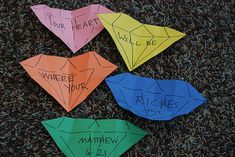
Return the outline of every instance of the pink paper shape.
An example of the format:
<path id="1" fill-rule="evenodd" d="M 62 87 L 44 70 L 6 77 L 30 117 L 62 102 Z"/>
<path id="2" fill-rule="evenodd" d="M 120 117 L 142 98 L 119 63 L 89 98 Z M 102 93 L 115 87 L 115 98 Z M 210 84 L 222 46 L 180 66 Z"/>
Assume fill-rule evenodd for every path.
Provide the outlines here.
<path id="1" fill-rule="evenodd" d="M 97 14 L 104 13 L 112 13 L 112 11 L 98 4 L 94 4 L 72 11 L 59 9 L 55 8 L 51 8 L 46 5 L 39 5 L 31 6 L 31 8 L 38 18 L 43 25 L 44 25 L 62 40 L 74 53 L 84 46 L 85 45 L 90 41 L 99 33 L 103 30 L 104 27 L 97 16 Z"/>

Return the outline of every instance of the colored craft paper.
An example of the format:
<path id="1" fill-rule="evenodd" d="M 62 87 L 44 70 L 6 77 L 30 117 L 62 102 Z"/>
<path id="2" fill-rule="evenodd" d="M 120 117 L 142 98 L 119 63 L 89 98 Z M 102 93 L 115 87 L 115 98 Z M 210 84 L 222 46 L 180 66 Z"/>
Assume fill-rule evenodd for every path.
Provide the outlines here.
<path id="1" fill-rule="evenodd" d="M 58 146 L 64 154 L 68 157 L 118 157 L 146 135 L 147 133 L 129 122 L 124 120 L 114 119 L 105 120 L 107 119 L 96 120 L 88 119 L 76 119 L 64 117 L 54 119 L 43 121 L 42 123 Z"/>
<path id="2" fill-rule="evenodd" d="M 72 58 L 59 57 L 57 56 L 52 56 L 41 54 L 21 62 L 21 64 L 31 77 L 40 85 L 51 95 L 69 112 L 80 103 L 102 82 L 104 78 L 118 67 L 103 58 L 95 52 L 89 52 Z"/>
<path id="3" fill-rule="evenodd" d="M 93 4 L 95 5 L 91 5 L 72 11 L 59 9 L 55 8 L 51 8 L 46 5 L 39 5 L 31 6 L 31 8 L 38 18 L 43 25 L 44 25 L 62 40 L 74 53 L 84 46 L 85 45 L 94 38 L 97 34 L 101 32 L 104 28 L 96 14 L 101 13 L 111 13 L 112 11 L 98 4 Z"/>
<path id="4" fill-rule="evenodd" d="M 206 101 L 204 97 L 190 84 L 184 81 L 178 80 L 157 80 L 138 76 L 127 73 L 124 73 L 108 78 L 107 77 L 106 82 L 111 90 L 118 104 L 125 109 L 126 109 L 139 116 L 143 117 L 147 119 L 156 120 L 169 120 L 177 116 L 187 114 L 197 107 L 202 104 Z"/>
<path id="5" fill-rule="evenodd" d="M 185 36 L 185 34 L 170 28 L 166 27 L 155 26 L 141 23 L 129 16 L 123 13 L 112 13 L 108 14 L 99 14 L 98 16 L 100 20 L 108 31 L 112 37 L 117 47 L 130 72 L 145 62 L 161 52 L 178 40 Z"/>

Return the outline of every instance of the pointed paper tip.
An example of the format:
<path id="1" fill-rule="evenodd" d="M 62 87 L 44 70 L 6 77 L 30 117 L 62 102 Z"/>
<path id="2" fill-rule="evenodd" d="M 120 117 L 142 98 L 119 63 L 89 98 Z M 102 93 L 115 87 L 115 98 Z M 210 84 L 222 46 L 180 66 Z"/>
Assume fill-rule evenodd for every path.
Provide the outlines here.
<path id="1" fill-rule="evenodd" d="M 148 132 L 144 130 L 141 129 L 142 133 L 143 133 L 143 137 L 149 134 L 148 133 Z"/>
<path id="2" fill-rule="evenodd" d="M 132 67 L 129 71 L 131 72 L 137 68 L 139 67 L 137 66 Z"/>
<path id="3" fill-rule="evenodd" d="M 109 24 L 111 24 L 123 13 L 115 13 L 111 12 L 113 13 L 107 13 L 97 14 L 97 15 L 102 23 L 102 20 L 104 23 L 104 21 Z"/>
<path id="4" fill-rule="evenodd" d="M 195 99 L 201 100 L 203 103 L 207 100 L 204 99 L 206 99 L 193 85 L 185 81 L 187 84 L 189 91 L 190 96 Z"/>
<path id="5" fill-rule="evenodd" d="M 109 15 L 111 13 L 100 13 L 96 15 L 99 17 L 104 17 Z"/>
<path id="6" fill-rule="evenodd" d="M 102 20 L 104 13 L 101 13 L 97 14 L 97 17 L 101 20 Z"/>
<path id="7" fill-rule="evenodd" d="M 112 71 L 116 70 L 118 67 L 118 66 L 114 64 L 108 60 L 107 60 L 104 58 L 99 54 L 95 51 L 90 51 L 89 53 L 95 56 L 95 58 L 99 60 L 101 63 L 102 64 L 104 65 L 102 66 L 111 66 Z"/>
<path id="8" fill-rule="evenodd" d="M 42 4 L 38 4 L 40 5 L 34 5 L 29 7 L 34 11 L 36 10 L 44 7 L 48 5 Z"/>
<path id="9" fill-rule="evenodd" d="M 101 22 L 102 24 L 104 21 L 105 17 L 105 13 L 101 13 L 97 14 L 97 16 Z"/>
<path id="10" fill-rule="evenodd" d="M 127 66 L 127 67 L 129 71 L 132 71 L 136 68 L 132 67 Z"/>
<path id="11" fill-rule="evenodd" d="M 42 122 L 41 120 L 41 124 L 42 124 L 45 129 L 46 127 L 46 130 L 48 130 L 48 126 L 50 126 L 46 123 L 51 120 L 43 120 Z"/>
<path id="12" fill-rule="evenodd" d="M 143 137 L 147 135 L 148 133 L 148 132 L 137 126 L 128 121 L 127 122 L 127 123 L 138 130 L 139 132 Z"/>
<path id="13" fill-rule="evenodd" d="M 65 108 L 66 111 L 69 112 L 74 108 Z"/>
<path id="14" fill-rule="evenodd" d="M 101 17 L 103 13 L 100 13 L 96 15 L 99 17 Z"/>
<path id="15" fill-rule="evenodd" d="M 41 122 L 44 127 L 45 126 L 45 122 L 46 120 L 42 121 Z"/>
<path id="16" fill-rule="evenodd" d="M 182 38 L 183 37 L 187 34 L 184 33 L 168 27 L 165 27 L 165 29 L 167 33 L 170 37 L 178 36 Z"/>
<path id="17" fill-rule="evenodd" d="M 204 100 L 202 104 L 206 103 L 207 102 L 207 98 L 204 97 Z"/>
<path id="18" fill-rule="evenodd" d="M 49 126 L 50 127 L 54 127 L 62 121 L 60 120 L 66 119 L 64 118 L 68 118 L 70 117 L 63 116 L 61 117 L 60 117 L 53 119 L 45 120 L 41 121 L 42 125 L 46 128 Z"/>
<path id="19" fill-rule="evenodd" d="M 32 67 L 36 65 L 41 57 L 42 55 L 43 57 L 43 54 L 39 54 L 37 55 L 27 59 L 20 62 L 21 66 L 25 67 L 25 65 L 32 66 Z"/>
<path id="20" fill-rule="evenodd" d="M 187 35 L 186 34 L 186 33 L 180 32 L 182 34 L 180 35 L 181 37 L 182 38 Z"/>
<path id="21" fill-rule="evenodd" d="M 126 75 L 130 74 L 126 72 L 124 73 L 118 74 L 114 76 L 111 76 L 105 79 L 105 80 L 107 84 L 110 83 L 115 83 L 116 84 L 121 82 L 126 76 Z"/>
<path id="22" fill-rule="evenodd" d="M 78 51 L 79 50 L 77 50 L 74 48 L 70 48 L 74 54 Z"/>
<path id="23" fill-rule="evenodd" d="M 33 11 L 36 7 L 37 8 L 38 5 L 33 5 L 35 6 L 30 6 L 30 7 Z"/>
<path id="24" fill-rule="evenodd" d="M 114 70 L 115 70 L 119 67 L 117 65 L 113 64 L 114 66 Z"/>

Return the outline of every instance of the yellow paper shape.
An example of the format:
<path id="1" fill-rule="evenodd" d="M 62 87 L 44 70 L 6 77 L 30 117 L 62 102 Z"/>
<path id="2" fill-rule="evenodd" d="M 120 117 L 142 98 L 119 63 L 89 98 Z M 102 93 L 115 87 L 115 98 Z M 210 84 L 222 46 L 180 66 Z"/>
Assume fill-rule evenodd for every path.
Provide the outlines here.
<path id="1" fill-rule="evenodd" d="M 123 13 L 111 13 L 107 14 L 97 14 L 100 20 L 104 26 L 108 31 L 112 37 L 117 47 L 130 72 L 145 62 L 163 51 L 172 44 L 186 35 L 186 34 L 167 27 L 163 27 L 150 25 L 141 23 L 129 16 Z"/>

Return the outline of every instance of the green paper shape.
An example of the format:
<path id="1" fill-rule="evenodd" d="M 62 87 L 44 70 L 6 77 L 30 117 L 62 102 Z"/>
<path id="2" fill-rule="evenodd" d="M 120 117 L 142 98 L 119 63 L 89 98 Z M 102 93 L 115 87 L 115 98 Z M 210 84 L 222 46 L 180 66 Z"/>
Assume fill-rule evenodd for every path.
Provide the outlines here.
<path id="1" fill-rule="evenodd" d="M 58 146 L 64 154 L 68 157 L 117 157 L 122 154 L 147 134 L 146 132 L 127 121 L 123 120 L 115 119 L 102 119 L 98 120 L 88 119 L 78 119 L 66 117 L 61 117 L 59 118 L 42 121 L 42 123 Z"/>

